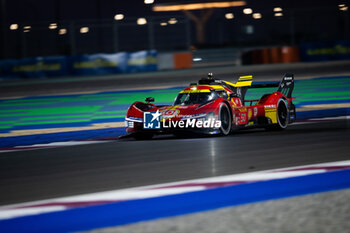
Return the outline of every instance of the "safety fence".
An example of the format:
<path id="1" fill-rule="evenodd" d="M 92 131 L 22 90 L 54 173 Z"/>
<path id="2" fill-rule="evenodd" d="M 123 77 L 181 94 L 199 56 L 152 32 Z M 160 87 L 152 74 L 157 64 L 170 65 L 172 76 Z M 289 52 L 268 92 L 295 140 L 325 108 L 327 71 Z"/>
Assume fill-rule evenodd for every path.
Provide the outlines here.
<path id="1" fill-rule="evenodd" d="M 331 42 L 324 42 L 302 43 L 298 46 L 287 46 L 279 47 L 261 48 L 252 50 L 248 50 L 242 53 L 241 58 L 242 64 L 268 64 L 279 63 L 304 62 L 310 62 L 340 60 L 345 60 L 350 59 L 350 41 L 335 41 Z"/>
<path id="2" fill-rule="evenodd" d="M 329 42 L 307 43 L 302 43 L 300 46 L 300 57 L 301 61 L 320 61 L 341 60 L 345 60 L 350 59 L 350 41 L 339 41 L 335 42 Z"/>
<path id="3" fill-rule="evenodd" d="M 148 51 L 143 51 L 131 53 L 121 52 L 123 53 L 107 54 L 81 55 L 73 56 L 41 57 L 19 59 L 17 60 L 6 60 L 0 61 L 0 77 L 5 78 L 28 77 L 28 78 L 35 77 L 65 76 L 70 75 L 90 75 L 103 74 L 126 73 L 152 71 L 157 71 L 157 51 L 153 50 Z"/>
<path id="4" fill-rule="evenodd" d="M 41 57 L 6 60 L 0 61 L 0 78 L 16 78 L 21 77 L 27 78 L 78 75 L 90 75 L 113 74 L 178 69 L 183 69 L 214 64 L 241 64 L 245 65 L 252 64 L 263 64 L 322 61 L 343 60 L 350 59 L 350 41 L 336 41 L 334 42 L 302 43 L 298 46 L 290 46 L 263 48 L 254 48 L 217 50 L 192 51 L 160 53 L 155 50 L 143 51 L 129 53 L 125 52 L 106 54 L 102 54 L 67 56 Z"/>

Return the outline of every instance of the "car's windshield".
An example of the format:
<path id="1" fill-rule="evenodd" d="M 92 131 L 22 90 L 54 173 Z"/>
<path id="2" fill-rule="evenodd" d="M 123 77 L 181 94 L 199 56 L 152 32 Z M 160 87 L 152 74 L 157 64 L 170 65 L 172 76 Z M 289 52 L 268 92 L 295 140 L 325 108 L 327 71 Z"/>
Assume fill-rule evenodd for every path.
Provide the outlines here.
<path id="1" fill-rule="evenodd" d="M 177 97 L 174 103 L 174 105 L 185 105 L 202 104 L 206 103 L 216 98 L 217 96 L 218 95 L 214 92 L 209 92 L 205 93 L 180 93 Z"/>

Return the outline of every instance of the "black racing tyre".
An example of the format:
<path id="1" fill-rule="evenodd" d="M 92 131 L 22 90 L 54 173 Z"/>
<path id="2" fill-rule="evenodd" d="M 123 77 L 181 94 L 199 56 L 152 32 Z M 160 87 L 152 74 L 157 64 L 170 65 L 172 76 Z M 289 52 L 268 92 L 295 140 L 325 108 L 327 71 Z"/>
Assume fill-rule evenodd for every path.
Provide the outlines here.
<path id="1" fill-rule="evenodd" d="M 225 135 L 224 136 L 228 135 L 231 131 L 232 123 L 232 118 L 231 113 L 227 104 L 222 103 L 220 106 L 219 113 L 219 119 L 221 122 L 221 128 L 220 126 L 221 135 Z"/>
<path id="2" fill-rule="evenodd" d="M 287 128 L 289 121 L 289 117 L 288 104 L 286 100 L 282 98 L 281 97 L 278 101 L 277 106 L 277 123 L 269 126 L 265 129 L 272 130 L 282 130 L 286 128 Z"/>
<path id="3" fill-rule="evenodd" d="M 133 138 L 137 140 L 149 140 L 153 138 L 151 137 L 155 136 L 151 133 L 136 133 L 132 135 Z"/>
<path id="4" fill-rule="evenodd" d="M 288 105 L 286 100 L 281 98 L 282 99 L 279 99 L 277 106 L 277 118 L 278 124 L 276 125 L 282 129 L 283 129 L 287 128 L 289 120 L 289 116 Z"/>

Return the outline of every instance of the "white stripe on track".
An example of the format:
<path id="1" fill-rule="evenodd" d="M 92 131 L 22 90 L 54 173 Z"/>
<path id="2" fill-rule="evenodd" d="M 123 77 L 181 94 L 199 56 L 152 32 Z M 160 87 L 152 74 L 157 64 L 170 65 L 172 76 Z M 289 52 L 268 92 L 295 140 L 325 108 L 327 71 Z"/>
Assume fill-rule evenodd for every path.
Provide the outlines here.
<path id="1" fill-rule="evenodd" d="M 327 172 L 327 169 L 341 170 L 350 168 L 350 160 L 345 161 L 341 161 L 307 165 L 285 168 L 246 173 L 206 178 L 182 181 L 148 186 L 109 191 L 58 198 L 10 205 L 0 207 L 0 219 L 9 219 L 18 217 L 38 214 L 59 211 L 72 208 L 71 206 L 78 203 L 85 203 L 86 207 L 90 201 L 94 205 L 100 203 L 132 200 L 178 194 L 204 190 L 211 188 L 210 185 L 218 185 L 218 183 L 224 184 L 216 187 L 220 187 L 234 184 L 230 184 L 230 182 L 242 182 L 244 183 L 279 179 L 302 176 Z M 348 166 L 349 168 L 340 168 Z"/>
<path id="2" fill-rule="evenodd" d="M 37 147 L 42 147 L 40 146 L 51 147 L 68 146 L 82 145 L 91 144 L 102 143 L 107 142 L 107 140 L 105 141 L 75 141 L 59 142 L 55 142 L 44 144 L 36 144 L 28 146 L 17 146 L 14 148 L 20 148 Z M 108 143 L 110 141 L 109 139 Z"/>
<path id="3" fill-rule="evenodd" d="M 90 141 L 76 141 L 58 142 L 54 142 L 43 144 L 36 144 L 24 146 L 17 146 L 10 150 L 7 149 L 3 150 L 0 149 L 0 153 L 3 152 L 10 152 L 28 150 L 42 149 L 49 148 L 61 147 L 70 146 L 82 145 L 93 144 L 110 142 L 113 140 L 92 140 Z"/>

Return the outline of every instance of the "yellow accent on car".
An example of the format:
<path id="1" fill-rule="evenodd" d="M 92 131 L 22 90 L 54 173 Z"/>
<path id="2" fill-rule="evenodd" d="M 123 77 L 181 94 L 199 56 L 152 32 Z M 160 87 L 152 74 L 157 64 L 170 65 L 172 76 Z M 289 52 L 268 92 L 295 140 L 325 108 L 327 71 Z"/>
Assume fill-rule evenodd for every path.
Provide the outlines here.
<path id="1" fill-rule="evenodd" d="M 239 79 L 239 81 L 245 81 L 252 80 L 252 75 L 248 75 L 250 76 L 241 76 Z"/>
<path id="2" fill-rule="evenodd" d="M 275 107 L 267 107 L 269 108 L 265 108 L 265 112 L 276 112 L 277 108 Z"/>
<path id="3" fill-rule="evenodd" d="M 170 106 L 164 109 L 165 110 L 169 110 L 178 108 L 180 106 Z M 162 109 L 162 111 L 163 111 L 163 110 Z"/>
<path id="4" fill-rule="evenodd" d="M 211 88 L 214 89 L 221 89 L 225 90 L 225 88 L 220 85 L 203 85 L 201 86 L 206 86 Z"/>
<path id="5" fill-rule="evenodd" d="M 270 118 L 273 124 L 279 123 L 277 121 L 277 111 L 275 110 L 270 109 L 272 110 L 268 111 L 265 110 L 265 117 Z"/>
<path id="6" fill-rule="evenodd" d="M 227 81 L 222 81 L 229 85 L 234 87 L 238 87 L 251 86 L 252 80 L 253 82 L 252 75 L 248 76 L 243 76 L 239 77 L 238 81 L 235 84 Z"/>
<path id="7" fill-rule="evenodd" d="M 240 81 L 236 83 L 235 86 L 236 87 L 237 87 L 251 86 L 252 81 Z"/>
<path id="8" fill-rule="evenodd" d="M 231 86 L 235 86 L 236 84 L 226 81 L 222 81 L 225 83 Z"/>
<path id="9" fill-rule="evenodd" d="M 211 91 L 208 89 L 203 89 L 199 90 L 198 89 L 194 90 L 184 90 L 179 93 L 208 93 Z"/>

